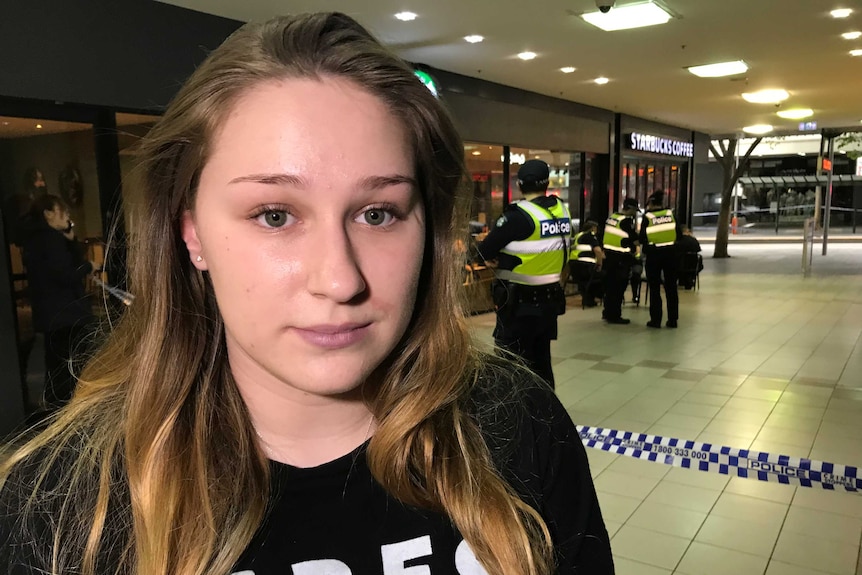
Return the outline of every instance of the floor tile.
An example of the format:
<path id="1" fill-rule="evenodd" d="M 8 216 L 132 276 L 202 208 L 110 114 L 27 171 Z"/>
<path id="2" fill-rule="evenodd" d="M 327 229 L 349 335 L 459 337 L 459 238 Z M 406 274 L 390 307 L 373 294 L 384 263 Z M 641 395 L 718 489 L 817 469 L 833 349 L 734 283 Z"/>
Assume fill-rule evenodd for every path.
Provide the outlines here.
<path id="1" fill-rule="evenodd" d="M 694 541 L 687 550 L 675 573 L 681 575 L 758 575 L 764 572 L 768 562 L 767 558 Z"/>
<path id="2" fill-rule="evenodd" d="M 720 410 L 719 406 L 705 404 L 686 401 L 679 401 L 668 410 L 669 414 L 678 414 L 690 416 L 695 416 L 705 418 L 712 418 Z"/>
<path id="3" fill-rule="evenodd" d="M 620 495 L 642 499 L 646 497 L 659 481 L 658 478 L 643 476 L 635 476 L 617 472 L 607 469 L 600 474 L 594 482 L 597 490 L 603 491 Z"/>
<path id="4" fill-rule="evenodd" d="M 709 513 L 721 494 L 719 491 L 672 482 L 662 481 L 651 492 L 645 501 L 659 504 L 668 505 L 703 513 Z"/>
<path id="5" fill-rule="evenodd" d="M 825 572 L 818 570 L 815 571 L 808 567 L 804 567 L 793 565 L 775 560 L 771 560 L 767 569 L 765 575 L 830 575 Z"/>
<path id="6" fill-rule="evenodd" d="M 862 517 L 850 517 L 828 512 L 791 505 L 783 526 L 784 531 L 802 534 L 813 537 L 824 538 L 854 545 L 859 544 L 862 533 Z"/>
<path id="7" fill-rule="evenodd" d="M 637 509 L 632 516 L 628 519 L 627 524 L 679 537 L 690 539 L 696 535 L 708 514 L 678 507 L 650 502 L 644 502 Z"/>
<path id="8" fill-rule="evenodd" d="M 682 401 L 720 407 L 724 405 L 731 396 L 697 391 L 689 391 L 682 399 Z"/>
<path id="9" fill-rule="evenodd" d="M 626 524 L 616 534 L 612 542 L 612 546 L 615 555 L 628 559 L 667 569 L 673 569 L 685 552 L 689 544 L 689 539 L 677 537 L 656 532 L 650 529 L 644 529 Z"/>
<path id="10" fill-rule="evenodd" d="M 678 483 L 695 487 L 717 491 L 722 491 L 730 481 L 730 477 L 727 475 L 677 467 L 673 467 L 670 471 L 662 480 L 666 482 Z"/>
<path id="11" fill-rule="evenodd" d="M 661 479 L 670 471 L 671 467 L 662 463 L 645 460 L 637 459 L 625 456 L 621 456 L 607 468 L 610 471 L 636 476 L 644 476 Z"/>
<path id="12" fill-rule="evenodd" d="M 748 478 L 732 477 L 725 488 L 725 493 L 731 493 L 765 500 L 786 505 L 790 505 L 796 490 L 796 486 L 777 483 L 766 482 Z"/>
<path id="13" fill-rule="evenodd" d="M 781 524 L 766 525 L 710 514 L 697 534 L 695 541 L 719 547 L 760 556 L 768 559 L 771 555 L 781 528 Z"/>
<path id="14" fill-rule="evenodd" d="M 725 491 L 716 502 L 711 511 L 711 515 L 718 516 L 745 522 L 760 524 L 765 527 L 779 527 L 783 522 L 788 510 L 788 505 L 747 496 L 739 495 Z"/>
<path id="15" fill-rule="evenodd" d="M 855 575 L 859 550 L 859 544 L 853 545 L 839 541 L 812 537 L 806 534 L 795 533 L 788 531 L 783 531 L 780 535 L 773 554 L 773 559 L 796 565 L 820 570 L 837 575 Z"/>
<path id="16" fill-rule="evenodd" d="M 672 571 L 621 557 L 614 557 L 615 575 L 671 575 Z"/>

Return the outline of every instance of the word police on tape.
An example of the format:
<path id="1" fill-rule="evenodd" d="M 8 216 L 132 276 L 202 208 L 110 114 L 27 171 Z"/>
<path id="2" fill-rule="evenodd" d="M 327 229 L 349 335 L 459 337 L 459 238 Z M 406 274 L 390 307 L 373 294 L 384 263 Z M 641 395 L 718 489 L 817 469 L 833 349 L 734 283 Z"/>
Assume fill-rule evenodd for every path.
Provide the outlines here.
<path id="1" fill-rule="evenodd" d="M 585 446 L 632 457 L 666 464 L 673 466 L 760 480 L 811 487 L 820 486 L 828 491 L 838 488 L 857 493 L 862 492 L 862 481 L 857 467 L 842 465 L 749 450 L 739 449 L 680 439 L 578 425 L 577 429 Z"/>

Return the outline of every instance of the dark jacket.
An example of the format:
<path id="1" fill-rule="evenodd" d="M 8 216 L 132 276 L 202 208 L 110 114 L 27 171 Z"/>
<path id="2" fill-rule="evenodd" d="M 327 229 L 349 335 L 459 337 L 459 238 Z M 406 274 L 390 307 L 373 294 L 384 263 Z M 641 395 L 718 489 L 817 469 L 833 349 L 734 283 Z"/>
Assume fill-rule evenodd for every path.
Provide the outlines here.
<path id="1" fill-rule="evenodd" d="M 89 320 L 92 316 L 91 304 L 85 292 L 83 279 L 94 270 L 91 263 L 83 257 L 81 247 L 76 241 L 67 239 L 62 232 L 51 228 L 45 220 L 27 223 L 23 235 L 23 261 L 27 272 L 28 292 L 33 312 L 33 323 L 36 331 L 47 332 L 74 325 Z"/>

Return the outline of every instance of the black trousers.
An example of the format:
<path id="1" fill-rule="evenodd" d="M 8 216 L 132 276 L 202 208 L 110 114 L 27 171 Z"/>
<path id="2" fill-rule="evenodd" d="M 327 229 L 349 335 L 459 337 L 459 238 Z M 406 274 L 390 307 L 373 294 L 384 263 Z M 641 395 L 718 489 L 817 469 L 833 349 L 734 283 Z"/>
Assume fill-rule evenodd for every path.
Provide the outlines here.
<path id="1" fill-rule="evenodd" d="M 552 340 L 557 338 L 557 317 L 555 313 L 544 313 L 533 315 L 526 315 L 511 317 L 503 317 L 498 313 L 494 336 L 496 346 L 520 357 L 528 367 L 554 388 L 555 383 L 552 369 L 550 345 Z"/>
<path id="2" fill-rule="evenodd" d="M 77 380 L 76 376 L 87 357 L 91 348 L 91 337 L 93 333 L 94 321 L 90 320 L 81 322 L 54 330 L 45 332 L 45 401 L 51 409 L 60 407 L 69 401 L 72 397 Z M 72 365 L 70 370 L 70 360 Z"/>
<path id="3" fill-rule="evenodd" d="M 669 321 L 677 321 L 679 316 L 678 279 L 678 261 L 674 249 L 671 247 L 654 248 L 646 253 L 645 267 L 649 289 L 649 301 L 651 323 L 661 324 L 663 313 L 663 303 L 661 293 L 661 288 L 663 284 L 667 301 L 667 315 Z"/>
<path id="4" fill-rule="evenodd" d="M 601 277 L 604 272 L 596 271 L 594 263 L 575 261 L 570 262 L 570 273 L 576 282 L 583 301 L 588 304 L 593 305 L 596 299 L 601 297 L 602 292 L 601 285 Z"/>
<path id="5" fill-rule="evenodd" d="M 630 280 L 630 274 L 633 258 L 627 254 L 618 254 L 608 249 L 603 265 L 605 273 L 604 319 L 616 319 L 621 318 L 624 295 Z"/>

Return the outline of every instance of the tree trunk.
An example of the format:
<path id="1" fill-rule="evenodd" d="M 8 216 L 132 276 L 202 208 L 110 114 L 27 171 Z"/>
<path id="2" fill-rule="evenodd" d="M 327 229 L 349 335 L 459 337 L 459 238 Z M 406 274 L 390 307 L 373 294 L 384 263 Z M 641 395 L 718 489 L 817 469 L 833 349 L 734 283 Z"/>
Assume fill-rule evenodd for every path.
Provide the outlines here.
<path id="1" fill-rule="evenodd" d="M 728 250 L 729 230 L 731 218 L 733 191 L 741 173 L 746 169 L 750 161 L 751 154 L 763 137 L 757 137 L 740 160 L 739 166 L 735 166 L 735 156 L 738 139 L 732 138 L 728 140 L 728 145 L 726 149 L 722 140 L 718 141 L 722 154 L 710 143 L 710 148 L 715 158 L 723 167 L 723 180 L 721 200 L 714 249 L 713 258 L 726 258 L 730 257 Z"/>
<path id="2" fill-rule="evenodd" d="M 723 163 L 724 173 L 720 207 L 717 223 L 716 239 L 715 240 L 713 258 L 725 258 L 730 257 L 728 250 L 730 216 L 732 204 L 732 192 L 735 185 L 735 179 L 733 175 L 734 166 L 729 163 Z"/>

